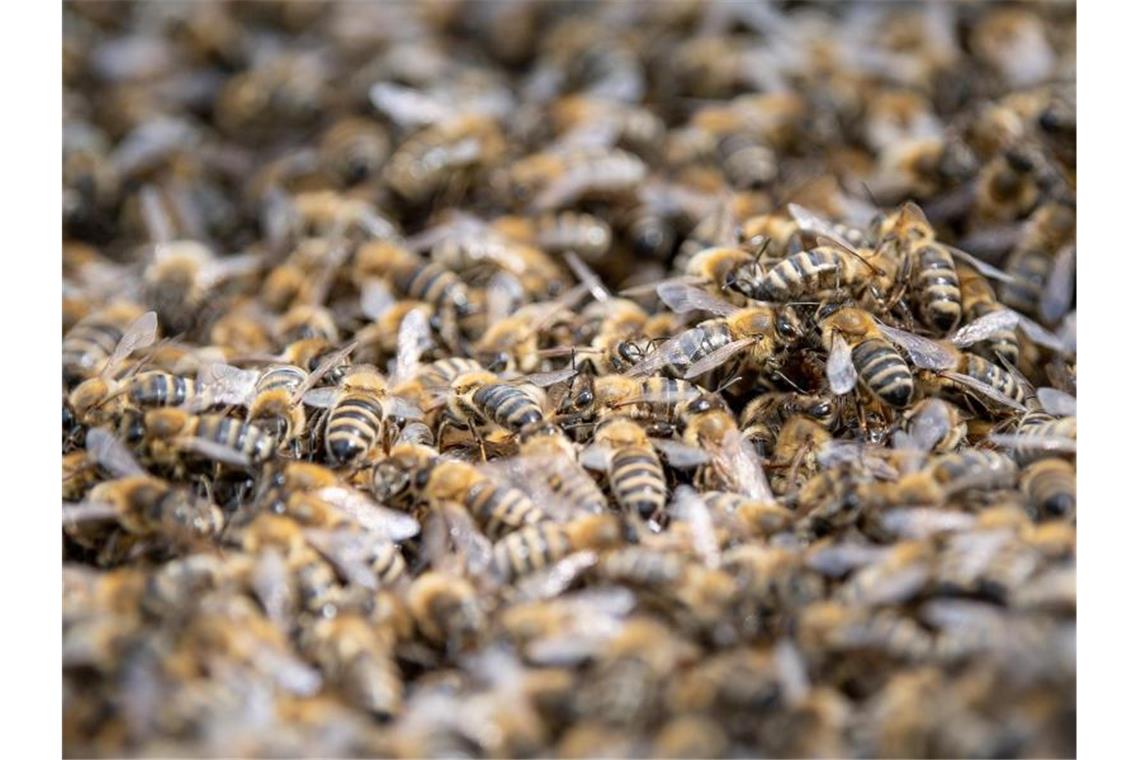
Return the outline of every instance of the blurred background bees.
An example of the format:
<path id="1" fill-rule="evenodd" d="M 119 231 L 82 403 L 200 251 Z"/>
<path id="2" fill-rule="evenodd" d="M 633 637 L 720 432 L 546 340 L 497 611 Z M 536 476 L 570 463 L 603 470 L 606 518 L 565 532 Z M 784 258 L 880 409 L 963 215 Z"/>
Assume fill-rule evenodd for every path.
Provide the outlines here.
<path id="1" fill-rule="evenodd" d="M 714 757 L 1067 756 L 1074 754 L 1077 477 L 1075 7 L 1065 3 L 541 2 L 305 3 L 273 2 L 65 3 L 63 44 L 61 425 L 64 751 L 68 756 Z"/>

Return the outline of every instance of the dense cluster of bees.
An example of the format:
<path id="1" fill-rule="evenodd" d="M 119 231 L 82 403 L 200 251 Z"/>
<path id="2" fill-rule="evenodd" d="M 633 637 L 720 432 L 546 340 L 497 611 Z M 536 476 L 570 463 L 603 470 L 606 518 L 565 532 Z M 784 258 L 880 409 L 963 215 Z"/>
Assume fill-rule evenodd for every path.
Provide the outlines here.
<path id="1" fill-rule="evenodd" d="M 696 756 L 1031 756 L 1072 754 L 1075 734 L 1075 10 L 1063 4 L 767 5 L 681 1 L 570 6 L 522 2 L 73 4 L 64 7 L 63 346 L 63 736 L 67 755 Z"/>

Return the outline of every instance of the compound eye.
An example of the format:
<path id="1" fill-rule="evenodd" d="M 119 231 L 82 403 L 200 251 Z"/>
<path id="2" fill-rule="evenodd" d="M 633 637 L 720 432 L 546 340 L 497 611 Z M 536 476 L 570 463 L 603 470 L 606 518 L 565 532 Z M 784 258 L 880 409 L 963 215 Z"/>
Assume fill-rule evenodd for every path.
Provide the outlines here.
<path id="1" fill-rule="evenodd" d="M 777 320 L 777 330 L 781 337 L 788 339 L 795 338 L 798 334 L 798 330 L 795 324 L 786 317 L 780 316 Z"/>
<path id="2" fill-rule="evenodd" d="M 417 472 L 415 476 L 415 486 L 418 488 L 422 488 L 426 486 L 429 480 L 430 472 L 425 469 Z"/>
<path id="3" fill-rule="evenodd" d="M 583 391 L 578 393 L 574 401 L 575 405 L 579 408 L 585 408 L 592 404 L 594 400 L 594 394 L 589 391 Z"/>
<path id="4" fill-rule="evenodd" d="M 818 418 L 828 417 L 832 411 L 832 405 L 828 402 L 823 402 L 813 406 L 810 411 L 812 415 Z"/>
<path id="5" fill-rule="evenodd" d="M 488 371 L 495 373 L 499 373 L 504 371 L 509 367 L 510 357 L 506 352 L 499 352 L 493 356 L 488 366 Z"/>

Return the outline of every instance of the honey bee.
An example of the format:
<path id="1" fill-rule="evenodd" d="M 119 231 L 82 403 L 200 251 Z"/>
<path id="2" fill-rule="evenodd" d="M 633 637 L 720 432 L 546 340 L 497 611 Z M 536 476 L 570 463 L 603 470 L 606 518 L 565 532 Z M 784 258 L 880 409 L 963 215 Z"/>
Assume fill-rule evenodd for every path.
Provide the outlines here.
<path id="1" fill-rule="evenodd" d="M 581 461 L 584 466 L 604 471 L 614 497 L 621 508 L 629 514 L 640 516 L 653 528 L 660 530 L 667 521 L 666 503 L 667 493 L 664 471 L 659 458 L 643 429 L 635 422 L 627 417 L 615 416 L 601 423 L 595 433 L 593 446 L 582 453 Z"/>
<path id="2" fill-rule="evenodd" d="M 349 700 L 372 715 L 383 718 L 398 714 L 403 704 L 403 687 L 397 666 L 383 638 L 377 636 L 375 627 L 362 615 L 341 613 L 330 619 L 319 618 L 313 621 L 302 634 L 302 648 L 318 666 L 327 681 L 342 689 Z"/>
<path id="3" fill-rule="evenodd" d="M 912 438 L 927 437 L 935 439 L 929 447 L 922 445 L 935 453 L 948 453 L 954 451 L 965 440 L 967 427 L 964 413 L 959 407 L 939 399 L 928 398 L 919 400 L 914 406 L 903 415 L 905 429 Z M 942 418 L 935 422 L 928 422 L 929 417 L 937 417 Z"/>
<path id="4" fill-rule="evenodd" d="M 149 457 L 157 465 L 181 470 L 184 466 L 182 454 L 193 453 L 217 462 L 239 467 L 263 464 L 271 459 L 276 449 L 275 437 L 258 426 L 218 414 L 195 415 L 182 408 L 160 408 L 147 411 L 142 418 L 142 443 Z M 123 424 L 128 427 L 131 421 L 125 420 Z"/>
<path id="5" fill-rule="evenodd" d="M 473 309 L 472 300 L 466 285 L 455 273 L 439 263 L 423 260 L 406 249 L 387 242 L 374 242 L 361 246 L 353 260 L 358 279 L 365 281 L 372 276 L 382 278 L 389 283 L 394 291 L 402 296 L 427 303 L 438 313 L 465 316 Z"/>
<path id="6" fill-rule="evenodd" d="M 169 406 L 195 405 L 202 391 L 202 385 L 194 379 L 163 371 L 142 371 L 132 376 L 127 383 L 126 395 L 130 403 L 138 408 L 147 408 Z"/>
<path id="7" fill-rule="evenodd" d="M 243 71 L 229 78 L 218 93 L 215 108 L 217 122 L 226 133 L 245 141 L 255 141 L 263 138 L 283 123 L 301 126 L 312 123 L 323 110 L 326 97 L 328 73 L 319 59 L 311 55 L 297 53 L 277 55 L 257 66 Z"/>
<path id="8" fill-rule="evenodd" d="M 768 467 L 775 470 L 772 480 L 772 487 L 775 492 L 782 494 L 797 491 L 818 469 L 816 453 L 832 440 L 830 433 L 818 423 L 806 416 L 794 415 L 785 420 L 773 447 Z"/>
<path id="9" fill-rule="evenodd" d="M 200 242 L 189 240 L 158 241 L 153 259 L 144 272 L 144 289 L 149 301 L 154 307 L 164 328 L 172 333 L 188 332 L 195 328 L 207 302 L 207 294 L 215 298 L 223 282 L 255 272 L 260 266 L 259 256 L 243 255 L 220 259 Z"/>
<path id="10" fill-rule="evenodd" d="M 1016 483 L 1018 467 L 1010 458 L 998 452 L 978 449 L 968 449 L 960 452 L 941 455 L 931 461 L 928 471 L 940 485 L 955 492 L 972 489 L 988 490 L 1012 487 Z"/>
<path id="11" fill-rule="evenodd" d="M 545 396 L 539 387 L 529 383 L 515 384 L 501 381 L 498 375 L 484 370 L 461 374 L 452 381 L 447 399 L 447 408 L 450 421 L 457 426 L 492 423 L 509 431 L 517 432 L 544 419 Z"/>
<path id="12" fill-rule="evenodd" d="M 96 425 L 111 421 L 116 417 L 130 388 L 131 381 L 124 382 L 116 377 L 122 365 L 135 350 L 152 345 L 156 337 L 157 317 L 154 312 L 148 312 L 138 317 L 125 327 L 113 349 L 102 362 L 98 374 L 82 381 L 68 394 L 65 407 L 78 425 Z M 67 360 L 67 338 L 65 338 L 65 363 Z M 82 322 L 76 329 L 84 327 Z"/>
<path id="13" fill-rule="evenodd" d="M 425 638 L 452 651 L 461 651 L 474 643 L 486 627 L 486 615 L 481 606 L 474 586 L 465 578 L 434 571 L 429 571 L 418 576 L 408 589 L 407 602 L 417 628 Z"/>
<path id="14" fill-rule="evenodd" d="M 506 145 L 498 125 L 489 117 L 474 115 L 461 115 L 426 128 L 413 134 L 395 149 L 383 170 L 382 176 L 387 186 L 410 204 L 420 204 L 439 191 L 459 190 L 456 184 L 466 182 L 479 167 L 493 163 L 504 153 Z"/>
<path id="15" fill-rule="evenodd" d="M 519 455 L 504 462 L 504 466 L 511 472 L 516 483 L 525 490 L 537 483 L 544 484 L 554 498 L 585 512 L 600 513 L 606 510 L 607 501 L 592 477 L 581 468 L 577 461 L 577 451 L 559 427 L 550 422 L 540 422 L 523 428 L 520 432 Z M 533 496 L 545 497 L 539 490 L 531 492 Z"/>
<path id="16" fill-rule="evenodd" d="M 762 306 L 741 309 L 687 285 L 665 284 L 658 289 L 659 295 L 673 311 L 681 313 L 698 309 L 710 311 L 720 316 L 702 322 L 660 345 L 655 351 L 628 371 L 629 377 L 661 372 L 671 377 L 691 379 L 701 376 L 726 362 L 740 352 L 747 351 L 749 361 L 760 366 L 778 348 L 791 345 L 803 336 L 804 330 L 796 313 L 789 307 L 777 308 Z"/>
<path id="17" fill-rule="evenodd" d="M 1006 263 L 1006 271 L 1015 278 L 1015 282 L 1004 283 L 1000 292 L 1002 302 L 1014 309 L 1029 314 L 1037 314 L 1046 310 L 1046 295 L 1049 291 L 1049 281 L 1054 270 L 1054 262 L 1060 255 L 1061 250 L 1074 239 L 1076 219 L 1075 210 L 1072 206 L 1059 202 L 1051 202 L 1042 205 L 1034 211 L 1026 222 L 1021 238 L 1010 255 Z M 1067 300 L 1070 293 L 1066 292 L 1061 295 Z M 1059 315 L 1053 313 L 1054 320 Z M 1054 309 L 1050 303 L 1048 309 Z"/>
<path id="18" fill-rule="evenodd" d="M 572 211 L 542 213 L 536 218 L 517 216 L 504 216 L 494 221 L 492 226 L 506 236 L 523 244 L 533 245 L 543 250 L 553 253 L 575 252 L 587 261 L 598 261 L 610 250 L 613 236 L 611 228 L 606 221 L 590 214 Z"/>
<path id="19" fill-rule="evenodd" d="M 796 392 L 773 391 L 761 394 L 749 401 L 739 416 L 739 426 L 742 434 L 757 450 L 762 456 L 772 452 L 783 423 L 793 415 L 803 415 L 829 430 L 838 421 L 839 407 L 837 398 L 827 394 L 803 394 Z"/>
<path id="20" fill-rule="evenodd" d="M 861 379 L 874 396 L 894 408 L 906 408 L 914 395 L 914 379 L 904 357 L 887 338 L 874 319 L 867 312 L 854 308 L 842 308 L 820 320 L 823 345 L 829 351 L 828 374 L 833 393 L 842 394 L 854 389 L 856 379 Z"/>
<path id="21" fill-rule="evenodd" d="M 724 401 L 714 394 L 704 394 L 684 405 L 682 410 L 683 428 L 683 440 L 695 450 L 708 453 L 708 465 L 697 472 L 698 481 L 717 488 L 737 492 L 751 499 L 771 499 L 772 495 L 761 463 L 753 447 L 746 443 Z M 670 454 L 671 461 L 675 461 L 677 456 Z"/>
<path id="22" fill-rule="evenodd" d="M 120 302 L 82 318 L 63 338 L 63 361 L 64 379 L 68 386 L 72 386 L 100 372 L 122 341 L 127 330 L 145 315 L 141 308 L 133 304 Z"/>
<path id="23" fill-rule="evenodd" d="M 1034 511 L 1042 517 L 1066 517 L 1075 513 L 1076 503 L 1075 468 L 1068 460 L 1057 458 L 1047 458 L 1029 465 L 1022 473 L 1020 479 L 1020 487 Z"/>
<path id="24" fill-rule="evenodd" d="M 513 163 L 496 179 L 502 195 L 519 203 L 527 203 L 536 210 L 547 211 L 572 205 L 585 197 L 619 195 L 632 192 L 647 175 L 647 167 L 638 157 L 619 149 L 597 146 L 569 147 L 562 152 L 550 151 L 537 153 Z"/>
<path id="25" fill-rule="evenodd" d="M 963 316 L 968 322 L 978 320 L 1003 309 L 988 281 L 975 270 L 967 265 L 959 264 L 958 269 L 962 299 Z M 975 351 L 996 361 L 1003 361 L 1009 366 L 1018 366 L 1020 354 L 1020 345 L 1013 327 L 1002 327 L 995 331 L 986 339 L 976 344 Z"/>
<path id="26" fill-rule="evenodd" d="M 378 176 L 390 151 L 390 142 L 387 131 L 378 123 L 357 117 L 346 117 L 332 124 L 322 135 L 319 142 L 320 162 L 346 186 L 356 185 Z"/>
<path id="27" fill-rule="evenodd" d="M 582 515 L 565 524 L 549 521 L 526 526 L 500 539 L 493 547 L 492 568 L 502 582 L 507 582 L 549 566 L 574 552 L 602 549 L 617 543 L 622 538 L 618 522 L 612 514 Z"/>

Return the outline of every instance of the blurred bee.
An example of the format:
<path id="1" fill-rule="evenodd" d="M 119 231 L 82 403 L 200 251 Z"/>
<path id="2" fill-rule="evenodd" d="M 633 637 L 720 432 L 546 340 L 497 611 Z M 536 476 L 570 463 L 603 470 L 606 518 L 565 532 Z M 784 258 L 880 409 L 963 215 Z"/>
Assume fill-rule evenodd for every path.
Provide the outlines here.
<path id="1" fill-rule="evenodd" d="M 305 304 L 299 304 L 292 307 L 274 322 L 273 331 L 280 343 L 287 344 L 304 340 L 318 340 L 334 343 L 338 343 L 339 331 L 332 313 L 324 307 Z"/>
<path id="2" fill-rule="evenodd" d="M 960 452 L 941 455 L 932 459 L 927 470 L 935 480 L 945 488 L 956 493 L 966 490 L 993 490 L 1012 487 L 1016 484 L 1018 469 L 1016 463 L 1005 455 L 995 451 L 976 449 L 967 449 Z"/>
<path id="3" fill-rule="evenodd" d="M 697 472 L 697 480 L 708 490 L 726 490 L 736 492 L 752 499 L 771 499 L 772 495 L 762 466 L 754 448 L 746 443 L 737 426 L 735 419 L 720 396 L 705 393 L 682 407 L 683 441 L 695 450 L 708 453 L 708 465 Z M 676 455 L 670 454 L 670 461 L 675 463 Z"/>
<path id="4" fill-rule="evenodd" d="M 494 221 L 492 227 L 507 237 L 520 243 L 534 246 L 551 253 L 575 252 L 587 261 L 598 261 L 610 250 L 613 235 L 610 226 L 605 220 L 587 213 L 571 211 L 541 213 L 535 218 L 519 216 L 503 216 Z"/>
<path id="5" fill-rule="evenodd" d="M 759 366 L 779 348 L 791 345 L 803 337 L 804 330 L 796 313 L 789 307 L 759 306 L 741 309 L 688 285 L 667 283 L 658 288 L 658 294 L 673 311 L 680 313 L 697 309 L 709 311 L 720 316 L 702 322 L 660 345 L 651 354 L 628 371 L 630 377 L 660 372 L 668 376 L 689 379 L 696 378 L 724 364 L 743 350 L 751 363 Z"/>
<path id="6" fill-rule="evenodd" d="M 475 589 L 469 581 L 461 577 L 434 571 L 430 571 L 419 575 L 407 590 L 407 602 L 417 628 L 425 638 L 454 652 L 462 651 L 473 644 L 482 633 L 486 625 L 486 616 L 481 606 Z"/>
<path id="7" fill-rule="evenodd" d="M 774 444 L 767 468 L 775 471 L 772 478 L 772 488 L 778 494 L 784 494 L 798 490 L 818 470 L 817 453 L 832 440 L 828 430 L 811 418 L 800 415 L 793 415 L 784 421 Z"/>
<path id="8" fill-rule="evenodd" d="M 967 426 L 964 412 L 957 406 L 939 399 L 928 398 L 919 400 L 903 416 L 903 427 L 913 438 L 932 434 L 925 429 L 926 418 L 931 415 L 943 416 L 944 420 L 933 433 L 937 437 L 930 449 L 936 453 L 951 453 L 966 439 Z"/>
<path id="9" fill-rule="evenodd" d="M 143 310 L 134 304 L 119 302 L 83 318 L 64 336 L 62 349 L 64 380 L 70 387 L 100 372 L 122 341 L 127 330 L 145 315 Z"/>
<path id="10" fill-rule="evenodd" d="M 498 125 L 489 117 L 474 115 L 461 115 L 412 134 L 395 149 L 383 170 L 384 182 L 407 203 L 420 204 L 437 192 L 461 192 L 465 184 L 479 167 L 495 163 L 504 152 L 506 145 Z"/>
<path id="11" fill-rule="evenodd" d="M 152 345 L 156 336 L 157 318 L 154 312 L 148 312 L 138 317 L 123 329 L 112 351 L 107 353 L 96 375 L 81 382 L 67 395 L 65 409 L 72 415 L 75 424 L 88 426 L 101 424 L 114 420 L 130 392 L 131 380 L 125 381 L 116 376 L 123 364 L 134 351 Z M 73 350 L 79 352 L 78 344 L 86 345 L 86 339 L 73 335 Z M 68 338 L 64 339 L 65 368 L 68 360 Z M 75 328 L 84 333 L 87 329 L 82 322 Z M 102 335 L 108 335 L 106 327 Z"/>
<path id="12" fill-rule="evenodd" d="M 361 615 L 341 613 L 331 619 L 319 618 L 312 621 L 302 632 L 301 648 L 320 668 L 326 679 L 340 688 L 351 702 L 376 717 L 385 718 L 398 714 L 403 704 L 403 685 L 398 668 L 388 648 L 393 642 L 386 642 L 373 625 Z"/>
<path id="13" fill-rule="evenodd" d="M 1003 283 L 1000 292 L 1002 302 L 1014 309 L 1024 313 L 1034 315 L 1044 311 L 1044 302 L 1055 263 L 1061 249 L 1074 240 L 1076 220 L 1075 208 L 1068 204 L 1059 202 L 1049 202 L 1038 207 L 1025 223 L 1021 238 L 1011 253 L 1006 263 L 1006 273 L 1016 278 L 1015 282 Z M 1070 293 L 1063 293 L 1067 299 Z"/>
<path id="14" fill-rule="evenodd" d="M 558 426 L 548 422 L 540 422 L 523 428 L 520 432 L 519 455 L 504 462 L 505 466 L 515 474 L 516 480 L 523 480 L 529 483 L 544 483 L 556 499 L 585 512 L 600 513 L 606 510 L 607 502 L 594 480 L 577 462 L 577 450 Z"/>
<path id="15" fill-rule="evenodd" d="M 1009 222 L 1023 217 L 1039 203 L 1041 193 L 1034 159 L 1028 152 L 1017 147 L 1011 147 L 1002 152 L 983 165 L 977 177 L 974 204 L 974 218 L 980 222 L 989 223 Z"/>
<path id="16" fill-rule="evenodd" d="M 321 163 L 346 186 L 354 186 L 378 176 L 390 152 L 390 142 L 387 131 L 379 123 L 359 117 L 346 117 L 334 123 L 324 131 L 319 141 L 319 151 Z"/>
<path id="17" fill-rule="evenodd" d="M 228 79 L 218 93 L 214 106 L 215 117 L 219 126 L 228 134 L 245 142 L 253 143 L 265 138 L 270 132 L 283 124 L 308 125 L 324 110 L 327 91 L 327 73 L 319 59 L 310 54 L 296 53 L 276 55 L 255 67 L 242 71 Z"/>
<path id="18" fill-rule="evenodd" d="M 990 283 L 975 270 L 967 265 L 959 264 L 958 269 L 962 299 L 963 315 L 967 321 L 973 321 L 1002 310 L 1004 308 L 999 302 Z M 975 344 L 975 351 L 996 361 L 1001 361 L 1010 366 L 1019 366 L 1020 346 L 1014 327 L 1004 327 L 997 330 L 988 338 Z"/>
<path id="19" fill-rule="evenodd" d="M 263 464 L 271 459 L 276 450 L 276 441 L 273 435 L 255 425 L 218 414 L 195 415 L 183 408 L 160 408 L 147 411 L 142 418 L 141 443 L 149 459 L 159 466 L 181 471 L 185 468 L 184 455 L 195 454 L 213 461 L 239 467 Z M 133 421 L 125 418 L 120 425 L 127 430 Z"/>
<path id="20" fill-rule="evenodd" d="M 596 549 L 602 549 L 617 543 L 622 539 L 618 520 L 611 514 L 581 515 L 565 524 L 549 521 L 526 526 L 500 539 L 493 547 L 492 568 L 501 582 L 508 582 L 552 565 L 574 552 Z"/>
<path id="21" fill-rule="evenodd" d="M 1047 458 L 1029 465 L 1020 475 L 1020 486 L 1022 491 L 1038 518 L 1067 517 L 1075 515 L 1076 501 L 1075 467 L 1068 460 L 1057 458 Z"/>
<path id="22" fill-rule="evenodd" d="M 516 205 L 527 204 L 535 210 L 544 211 L 570 206 L 586 197 L 623 195 L 635 191 L 637 185 L 646 178 L 647 168 L 639 158 L 620 149 L 596 146 L 570 147 L 563 152 L 555 151 L 540 152 L 516 161 L 493 181 L 506 199 L 515 201 Z"/>
<path id="23" fill-rule="evenodd" d="M 97 429 L 88 433 L 88 446 L 93 448 L 95 460 L 112 471 L 115 479 L 93 486 L 84 501 L 64 506 L 64 524 L 112 519 L 130 534 L 142 537 L 157 536 L 168 537 L 176 543 L 189 543 L 219 535 L 225 522 L 220 508 L 208 501 L 195 496 L 187 489 L 174 486 L 161 479 L 148 475 L 123 445 L 105 430 Z"/>

